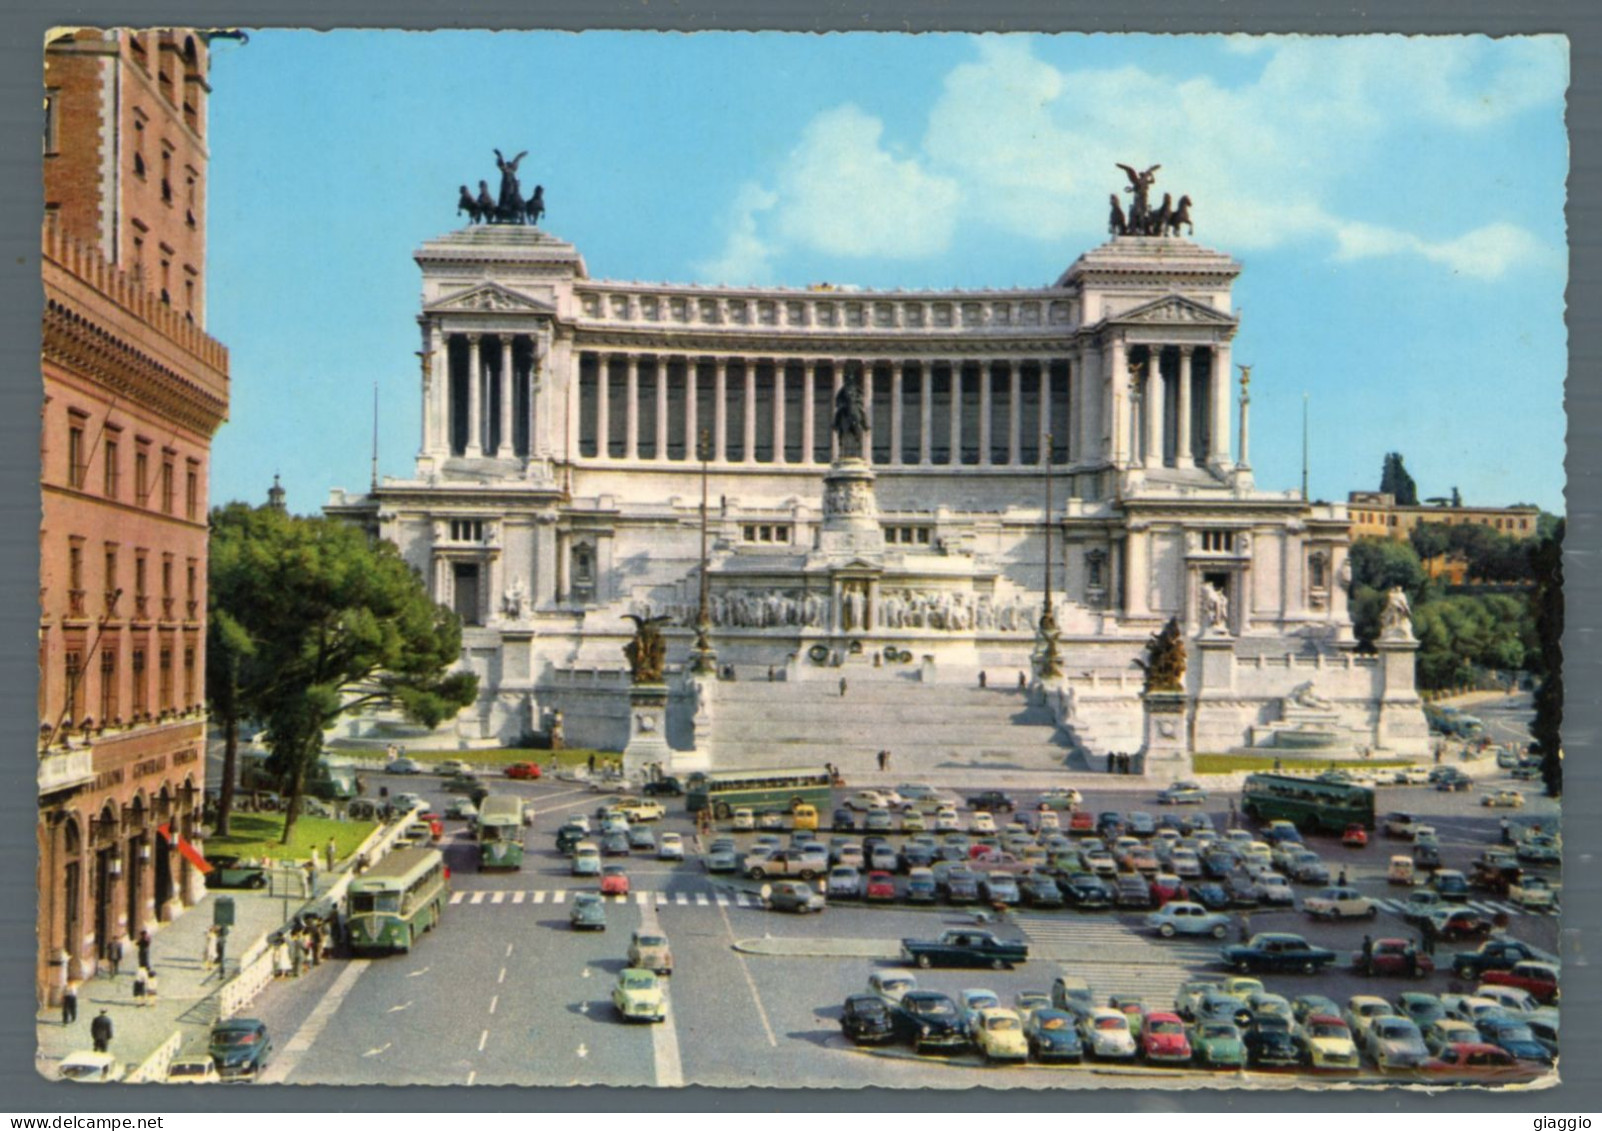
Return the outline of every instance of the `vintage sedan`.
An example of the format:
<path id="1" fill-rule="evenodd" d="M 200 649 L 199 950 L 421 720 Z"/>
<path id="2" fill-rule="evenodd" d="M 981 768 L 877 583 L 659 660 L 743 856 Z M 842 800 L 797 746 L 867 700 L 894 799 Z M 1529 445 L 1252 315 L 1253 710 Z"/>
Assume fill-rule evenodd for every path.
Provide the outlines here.
<path id="1" fill-rule="evenodd" d="M 889 1003 L 877 995 L 862 993 L 849 996 L 842 1009 L 840 1023 L 843 1034 L 856 1044 L 877 1043 L 893 1039 L 895 1035 L 895 1025 L 893 1011 Z"/>
<path id="2" fill-rule="evenodd" d="M 1438 909 L 1428 920 L 1438 939 L 1450 942 L 1456 942 L 1471 939 L 1483 939 L 1489 937 L 1493 929 L 1493 922 L 1471 908 L 1459 907 Z"/>
<path id="3" fill-rule="evenodd" d="M 1481 1042 L 1467 1041 L 1445 1045 L 1418 1067 L 1419 1074 L 1431 1083 L 1462 1083 L 1467 1084 L 1516 1083 L 1535 1079 L 1546 1071 L 1541 1065 L 1518 1061 L 1513 1055 L 1504 1050 Z"/>
<path id="4" fill-rule="evenodd" d="M 913 975 L 897 971 L 884 970 L 871 972 L 868 979 L 868 991 L 890 1004 L 898 1004 L 905 994 L 917 989 L 916 979 Z"/>
<path id="5" fill-rule="evenodd" d="M 1445 1007 L 1438 995 L 1414 991 L 1408 991 L 1397 995 L 1396 1004 L 1399 1015 L 1408 1017 L 1420 1026 L 1421 1030 L 1436 1021 L 1446 1017 Z"/>
<path id="6" fill-rule="evenodd" d="M 1515 963 L 1510 969 L 1495 969 L 1484 972 L 1480 980 L 1487 985 L 1505 985 L 1525 990 L 1540 1003 L 1548 1005 L 1557 1005 L 1560 996 L 1558 967 L 1547 962 L 1526 960 Z"/>
<path id="7" fill-rule="evenodd" d="M 1477 1027 L 1480 1039 L 1509 1053 L 1519 1060 L 1545 1065 L 1553 1064 L 1553 1056 L 1537 1039 L 1524 1019 L 1517 1016 L 1492 1016 L 1481 1020 Z"/>
<path id="8" fill-rule="evenodd" d="M 894 900 L 897 896 L 894 878 L 889 872 L 878 870 L 869 872 L 864 883 L 863 895 L 868 902 L 889 902 Z"/>
<path id="9" fill-rule="evenodd" d="M 783 911 L 805 914 L 824 911 L 826 904 L 825 897 L 805 882 L 786 881 L 773 885 L 766 895 L 767 906 L 773 911 Z"/>
<path id="10" fill-rule="evenodd" d="M 164 1083 L 173 1084 L 204 1084 L 220 1082 L 221 1077 L 217 1069 L 215 1061 L 208 1056 L 185 1056 L 176 1058 L 169 1064 Z"/>
<path id="11" fill-rule="evenodd" d="M 1541 876 L 1530 875 L 1511 885 L 1508 890 L 1507 897 L 1509 901 L 1528 910 L 1540 910 L 1547 911 L 1555 909 L 1557 904 L 1557 893 L 1551 883 Z"/>
<path id="12" fill-rule="evenodd" d="M 969 1046 L 969 1038 L 956 1004 L 945 994 L 933 991 L 912 990 L 904 994 L 895 1006 L 894 1015 L 898 1033 L 912 1041 L 914 1051 L 920 1054 L 930 1050 L 959 1051 Z"/>
<path id="13" fill-rule="evenodd" d="M 1376 918 L 1379 905 L 1353 888 L 1336 886 L 1306 897 L 1303 902 L 1303 911 L 1315 919 Z"/>
<path id="14" fill-rule="evenodd" d="M 1347 826 L 1342 835 L 1342 843 L 1344 847 L 1359 848 L 1366 847 L 1369 839 L 1367 830 L 1364 825 L 1355 823 Z"/>
<path id="15" fill-rule="evenodd" d="M 1208 935 L 1221 940 L 1228 934 L 1230 920 L 1229 916 L 1208 911 L 1198 903 L 1176 901 L 1168 903 L 1159 910 L 1148 915 L 1145 921 L 1146 928 L 1165 938 L 1171 938 L 1177 935 Z"/>
<path id="16" fill-rule="evenodd" d="M 859 898 L 863 892 L 862 876 L 858 868 L 843 863 L 830 869 L 826 883 L 826 894 L 829 899 L 850 899 Z"/>
<path id="17" fill-rule="evenodd" d="M 1342 1016 L 1356 1039 L 1361 1042 L 1368 1029 L 1376 1020 L 1397 1015 L 1391 1003 L 1382 998 L 1371 995 L 1355 995 L 1349 999 L 1347 1007 Z"/>
<path id="18" fill-rule="evenodd" d="M 1454 1044 L 1469 1043 L 1477 1043 L 1479 1039 L 1477 1026 L 1460 1018 L 1444 1016 L 1421 1026 L 1426 1045 L 1432 1056 L 1438 1056 L 1442 1050 Z"/>
<path id="19" fill-rule="evenodd" d="M 235 888 L 260 889 L 267 886 L 268 880 L 265 869 L 259 862 L 229 855 L 207 856 L 207 862 L 213 869 L 205 875 L 205 887 L 210 888 Z"/>
<path id="20" fill-rule="evenodd" d="M 1314 946 L 1298 935 L 1275 933 L 1258 933 L 1248 943 L 1223 947 L 1219 954 L 1224 964 L 1243 973 L 1254 971 L 1316 973 L 1335 962 L 1337 957 L 1335 951 Z"/>
<path id="21" fill-rule="evenodd" d="M 670 975 L 673 970 L 673 957 L 667 937 L 657 932 L 637 929 L 632 935 L 627 954 L 627 962 L 630 967 L 649 970 L 660 975 Z"/>
<path id="22" fill-rule="evenodd" d="M 1192 1050 L 1194 1063 L 1201 1067 L 1212 1068 L 1239 1068 L 1245 1066 L 1246 1052 L 1240 1029 L 1230 1020 L 1205 1020 L 1197 1022 L 1191 1026 L 1188 1037 Z"/>
<path id="23" fill-rule="evenodd" d="M 625 869 L 619 865 L 608 865 L 603 870 L 601 881 L 601 894 L 606 895 L 627 895 L 630 891 L 630 881 Z"/>
<path id="24" fill-rule="evenodd" d="M 1086 873 L 1077 873 L 1067 878 L 1064 887 L 1064 895 L 1069 905 L 1082 910 L 1098 910 L 1110 908 L 1113 904 L 1113 893 L 1102 879 L 1094 875 Z"/>
<path id="25" fill-rule="evenodd" d="M 1318 1071 L 1358 1071 L 1361 1066 L 1359 1054 L 1350 1029 L 1337 1015 L 1320 1013 L 1307 1017 L 1293 1034 L 1303 1065 Z"/>
<path id="26" fill-rule="evenodd" d="M 1018 886 L 1024 901 L 1028 906 L 1035 908 L 1059 908 L 1064 906 L 1064 897 L 1059 885 L 1052 877 L 1040 872 L 1028 872 L 1018 880 Z"/>
<path id="27" fill-rule="evenodd" d="M 1502 789 L 1484 794 L 1481 802 L 1482 806 L 1490 808 L 1520 808 L 1524 806 L 1525 802 L 1524 796 L 1520 791 L 1512 789 Z"/>
<path id="28" fill-rule="evenodd" d="M 1423 978 L 1434 972 L 1434 961 L 1429 955 L 1421 953 L 1411 940 L 1396 938 L 1384 938 L 1371 941 L 1371 947 L 1367 953 L 1361 950 L 1352 952 L 1351 966 L 1355 973 L 1374 976 L 1399 976 Z"/>
<path id="29" fill-rule="evenodd" d="M 1534 865 L 1555 865 L 1561 861 L 1561 842 L 1551 834 L 1537 833 L 1525 837 L 1519 841 L 1515 849 L 1517 858 L 1521 862 Z"/>
<path id="30" fill-rule="evenodd" d="M 576 877 L 601 875 L 602 867 L 600 850 L 593 842 L 581 841 L 574 845 L 571 866 L 571 874 Z"/>
<path id="31" fill-rule="evenodd" d="M 506 766 L 505 775 L 508 779 L 519 780 L 538 780 L 541 776 L 541 768 L 537 763 L 529 762 L 517 762 Z"/>
<path id="32" fill-rule="evenodd" d="M 1024 1032 L 1023 1022 L 1013 1010 L 998 1006 L 981 1009 L 971 1020 L 970 1027 L 972 1038 L 978 1050 L 992 1062 L 1025 1061 L 1029 1055 L 1029 1044 Z"/>
<path id="33" fill-rule="evenodd" d="M 1429 1053 L 1418 1026 L 1410 1019 L 1399 1016 L 1385 1016 L 1374 1019 L 1363 1034 L 1364 1051 L 1381 1071 L 1416 1068 L 1429 1058 Z"/>
<path id="34" fill-rule="evenodd" d="M 604 901 L 601 895 L 593 892 L 581 892 L 574 895 L 570 905 L 570 925 L 573 930 L 606 930 L 606 918 Z"/>
<path id="35" fill-rule="evenodd" d="M 1262 1015 L 1254 1018 L 1245 1033 L 1244 1040 L 1249 1064 L 1255 1067 L 1294 1067 L 1301 1062 L 1301 1053 L 1294 1039 L 1292 1023 L 1285 1018 L 1275 1015 Z"/>
<path id="36" fill-rule="evenodd" d="M 1208 799 L 1207 792 L 1195 782 L 1182 781 L 1171 784 L 1159 794 L 1157 800 L 1159 804 L 1168 805 L 1193 804 L 1205 804 Z"/>
<path id="37" fill-rule="evenodd" d="M 938 898 L 938 887 L 932 870 L 924 867 L 910 868 L 907 877 L 905 898 L 910 903 L 935 903 Z"/>
<path id="38" fill-rule="evenodd" d="M 1080 1037 L 1083 1044 L 1093 1058 L 1133 1060 L 1137 1054 L 1136 1042 L 1130 1030 L 1128 1019 L 1122 1012 L 1108 1008 L 1093 1008 L 1079 1022 Z"/>
<path id="39" fill-rule="evenodd" d="M 109 1053 L 80 1050 L 67 1054 L 57 1065 L 55 1079 L 77 1083 L 112 1083 L 122 1080 L 128 1067 Z"/>
<path id="40" fill-rule="evenodd" d="M 272 1044 L 265 1022 L 255 1019 L 237 1017 L 216 1022 L 211 1029 L 208 1044 L 208 1052 L 216 1066 L 219 1075 L 225 1079 L 247 1077 L 255 1081 L 267 1066 Z"/>
<path id="41" fill-rule="evenodd" d="M 1188 1063 L 1192 1058 L 1192 1048 L 1183 1023 L 1175 1013 L 1156 1011 L 1145 1015 L 1141 1028 L 1140 1043 L 1144 1058 L 1150 1063 Z"/>
<path id="42" fill-rule="evenodd" d="M 1472 893 L 1465 876 L 1461 871 L 1454 869 L 1438 869 L 1432 878 L 1431 884 L 1445 901 L 1459 903 L 1466 902 Z"/>
<path id="43" fill-rule="evenodd" d="M 619 1016 L 626 1021 L 660 1022 L 666 1020 L 667 1004 L 663 986 L 655 973 L 646 969 L 626 968 L 620 972 L 612 993 L 612 1001 Z"/>
<path id="44" fill-rule="evenodd" d="M 1024 1032 L 1031 1054 L 1040 1062 L 1067 1062 L 1078 1063 L 1083 1059 L 1084 1047 L 1079 1035 L 1074 1017 L 1069 1013 L 1052 1008 L 1041 1008 L 1031 1012 L 1025 1022 Z"/>

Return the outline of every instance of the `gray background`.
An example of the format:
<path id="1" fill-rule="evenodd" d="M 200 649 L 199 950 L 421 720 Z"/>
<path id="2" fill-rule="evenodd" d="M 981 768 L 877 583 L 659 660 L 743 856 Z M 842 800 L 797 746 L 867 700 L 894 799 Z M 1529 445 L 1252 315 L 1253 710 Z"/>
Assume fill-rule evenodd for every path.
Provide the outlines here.
<path id="1" fill-rule="evenodd" d="M 423 3 L 399 0 L 379 5 L 337 0 L 46 3 L 41 0 L 10 0 L 0 25 L 0 330 L 0 690 L 0 826 L 0 1110 L 32 1114 L 173 1111 L 779 1110 L 980 1111 L 996 1110 L 1379 1111 L 1543 1111 L 1551 1114 L 1602 1110 L 1598 1065 L 1598 972 L 1571 956 L 1598 948 L 1599 885 L 1596 875 L 1602 828 L 1572 816 L 1595 812 L 1602 773 L 1592 762 L 1602 661 L 1595 645 L 1602 577 L 1596 570 L 1602 497 L 1602 399 L 1595 378 L 1601 345 L 1602 269 L 1595 226 L 1602 220 L 1602 79 L 1602 6 L 1580 0 L 1391 0 L 1378 16 L 1362 6 L 1244 0 L 1204 7 L 1179 0 L 1100 0 L 1068 6 L 1046 0 L 896 0 L 884 3 L 646 3 L 630 0 Z M 1561 1088 L 1538 1094 L 1283 1093 L 1199 1092 L 794 1091 L 312 1087 L 107 1090 L 48 1085 L 34 1070 L 33 969 L 36 784 L 33 758 L 37 644 L 39 340 L 40 111 L 43 34 L 50 25 L 475 27 L 906 31 L 1392 32 L 1513 34 L 1557 31 L 1571 36 L 1568 330 L 1570 334 L 1566 678 L 1566 763 L 1565 1010 Z M 1463 458 L 1473 459 L 1472 437 L 1464 437 Z"/>

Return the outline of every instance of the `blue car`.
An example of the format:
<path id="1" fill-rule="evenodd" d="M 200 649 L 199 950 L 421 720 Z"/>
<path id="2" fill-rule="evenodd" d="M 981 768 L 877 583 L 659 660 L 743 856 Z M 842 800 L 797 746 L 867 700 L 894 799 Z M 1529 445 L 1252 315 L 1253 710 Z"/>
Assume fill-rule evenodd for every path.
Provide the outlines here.
<path id="1" fill-rule="evenodd" d="M 1067 1012 L 1050 1008 L 1041 1008 L 1031 1012 L 1025 1026 L 1025 1035 L 1031 1055 L 1039 1062 L 1081 1062 L 1083 1058 L 1083 1045 L 1078 1033 L 1075 1018 Z"/>
<path id="2" fill-rule="evenodd" d="M 982 882 L 984 897 L 988 902 L 1010 905 L 1017 904 L 1022 899 L 1017 881 L 1011 874 L 999 872 L 992 872 L 987 874 Z"/>
<path id="3" fill-rule="evenodd" d="M 220 1077 L 256 1079 L 267 1066 L 272 1044 L 265 1024 L 260 1020 L 245 1018 L 233 1018 L 220 1021 L 213 1025 L 210 1035 L 208 1049 Z"/>
<path id="4" fill-rule="evenodd" d="M 1477 1025 L 1481 1038 L 1486 1042 L 1502 1049 L 1518 1060 L 1545 1065 L 1553 1064 L 1552 1054 L 1536 1037 L 1528 1025 L 1518 1017 L 1490 1015 L 1479 1021 Z"/>

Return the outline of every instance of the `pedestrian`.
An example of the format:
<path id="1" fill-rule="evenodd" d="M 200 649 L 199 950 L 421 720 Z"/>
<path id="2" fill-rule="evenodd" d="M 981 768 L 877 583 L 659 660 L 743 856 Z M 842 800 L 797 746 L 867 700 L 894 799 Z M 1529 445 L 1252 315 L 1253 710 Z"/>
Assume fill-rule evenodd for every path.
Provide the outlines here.
<path id="1" fill-rule="evenodd" d="M 308 930 L 308 956 L 313 967 L 320 966 L 323 939 L 320 921 L 314 921 Z"/>
<path id="2" fill-rule="evenodd" d="M 1362 939 L 1361 950 L 1362 961 L 1364 972 L 1367 972 L 1372 960 L 1373 952 L 1373 941 L 1370 935 L 1365 934 Z"/>
<path id="3" fill-rule="evenodd" d="M 274 936 L 272 946 L 274 977 L 281 978 L 287 977 L 290 972 L 290 962 L 288 948 L 284 937 L 281 933 Z"/>
<path id="4" fill-rule="evenodd" d="M 1423 923 L 1421 932 L 1422 942 L 1422 948 L 1425 954 L 1433 956 L 1436 951 L 1437 932 L 1433 921 L 1427 918 Z"/>
<path id="5" fill-rule="evenodd" d="M 309 861 L 306 866 L 295 870 L 301 882 L 301 892 L 302 898 L 309 898 L 311 894 L 311 877 Z"/>
<path id="6" fill-rule="evenodd" d="M 214 926 L 208 929 L 205 936 L 203 950 L 203 969 L 209 971 L 215 967 L 217 956 L 217 936 L 218 928 Z"/>
<path id="7" fill-rule="evenodd" d="M 1510 822 L 1508 818 L 1504 816 L 1500 820 L 1500 841 L 1502 845 L 1507 846 L 1513 844 Z"/>
<path id="8" fill-rule="evenodd" d="M 146 993 L 145 1002 L 148 1007 L 153 1007 L 157 1005 L 158 991 L 158 978 L 155 970 L 146 970 Z"/>
<path id="9" fill-rule="evenodd" d="M 884 752 L 884 766 L 887 770 L 892 758 L 892 752 L 887 748 Z"/>
<path id="10" fill-rule="evenodd" d="M 767 678 L 768 682 L 775 682 L 775 669 L 773 665 L 769 665 L 767 672 Z"/>
<path id="11" fill-rule="evenodd" d="M 289 947 L 292 976 L 298 978 L 301 974 L 303 962 L 303 950 L 301 937 L 298 927 L 290 933 Z"/>
<path id="12" fill-rule="evenodd" d="M 847 690 L 847 681 L 846 677 L 842 676 L 839 681 L 839 693 L 841 697 L 845 697 Z"/>
<path id="13" fill-rule="evenodd" d="M 139 966 L 147 970 L 151 967 L 150 956 L 150 951 L 152 940 L 149 929 L 142 929 L 137 939 L 137 953 Z"/>
<path id="14" fill-rule="evenodd" d="M 1238 917 L 1238 923 L 1239 941 L 1243 944 L 1247 943 L 1251 936 L 1251 932 L 1250 915 L 1248 911 L 1242 910 Z"/>
<path id="15" fill-rule="evenodd" d="M 333 871 L 338 856 L 336 842 L 331 836 L 326 847 L 326 866 L 328 870 Z"/>
<path id="16" fill-rule="evenodd" d="M 980 689 L 986 689 L 987 685 L 987 675 L 985 671 L 981 670 L 978 676 L 978 685 Z"/>
<path id="17" fill-rule="evenodd" d="M 1410 943 L 1405 949 L 1404 957 L 1406 972 L 1409 977 L 1416 977 L 1418 973 L 1418 949 Z"/>
<path id="18" fill-rule="evenodd" d="M 103 1053 L 108 1051 L 110 1043 L 114 1036 L 113 1023 L 103 1008 L 91 1023 L 91 1033 L 94 1051 Z"/>
<path id="19" fill-rule="evenodd" d="M 217 927 L 216 956 L 218 975 L 220 980 L 226 976 L 226 946 L 229 932 L 226 926 Z"/>
<path id="20" fill-rule="evenodd" d="M 308 864 L 313 873 L 314 879 L 316 872 L 322 869 L 321 855 L 318 848 L 314 845 L 309 849 Z"/>
<path id="21" fill-rule="evenodd" d="M 1228 827 L 1232 830 L 1236 827 L 1237 819 L 1237 815 L 1236 802 L 1232 796 L 1228 801 Z"/>
<path id="22" fill-rule="evenodd" d="M 119 974 L 119 969 L 124 953 L 124 941 L 120 936 L 112 940 L 108 948 L 107 957 L 110 964 L 111 976 L 115 979 Z"/>
<path id="23" fill-rule="evenodd" d="M 135 971 L 132 989 L 133 997 L 137 1006 L 142 1008 L 145 1004 L 145 999 L 147 987 L 147 973 L 145 968 L 141 966 Z"/>
<path id="24" fill-rule="evenodd" d="M 1345 868 L 1343 866 L 1339 874 L 1337 882 L 1339 886 L 1344 887 L 1348 885 L 1348 874 Z"/>
<path id="25" fill-rule="evenodd" d="M 1018 674 L 1018 681 L 1017 685 L 1019 690 L 1023 691 L 1027 689 L 1027 682 L 1025 674 L 1021 670 Z"/>
<path id="26" fill-rule="evenodd" d="M 75 979 L 69 979 L 63 991 L 62 1000 L 62 1022 L 64 1026 L 73 1024 L 76 1020 L 77 1014 L 78 994 L 80 983 Z"/>
<path id="27" fill-rule="evenodd" d="M 588 756 L 588 771 L 592 774 L 594 773 L 596 766 L 596 758 L 593 752 Z"/>

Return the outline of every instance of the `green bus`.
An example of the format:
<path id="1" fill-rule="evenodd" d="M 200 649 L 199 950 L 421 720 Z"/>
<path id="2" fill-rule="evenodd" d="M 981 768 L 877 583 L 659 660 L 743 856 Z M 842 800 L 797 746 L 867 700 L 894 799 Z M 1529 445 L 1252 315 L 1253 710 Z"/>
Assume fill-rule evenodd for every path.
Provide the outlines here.
<path id="1" fill-rule="evenodd" d="M 448 875 L 441 852 L 433 849 L 404 848 L 393 850 L 378 863 L 351 881 L 348 892 L 348 935 L 352 953 L 409 952 L 420 934 L 437 926 L 449 895 Z"/>
<path id="2" fill-rule="evenodd" d="M 790 813 L 799 805 L 808 804 L 827 814 L 831 796 L 831 775 L 827 769 L 818 767 L 802 769 L 767 769 L 718 771 L 691 774 L 687 783 L 687 809 L 691 814 L 710 807 L 716 819 L 727 820 L 737 808 L 751 808 L 755 813 L 770 812 Z"/>
<path id="3" fill-rule="evenodd" d="M 1369 829 L 1375 828 L 1374 789 L 1345 782 L 1272 773 L 1254 773 L 1247 776 L 1242 792 L 1241 809 L 1244 814 L 1260 821 L 1279 819 L 1292 821 L 1301 831 L 1340 833 L 1354 823 Z"/>
<path id="4" fill-rule="evenodd" d="M 525 850 L 523 835 L 523 801 L 516 796 L 491 794 L 482 802 L 477 819 L 477 841 L 480 853 L 479 870 L 501 869 L 520 870 Z"/>

